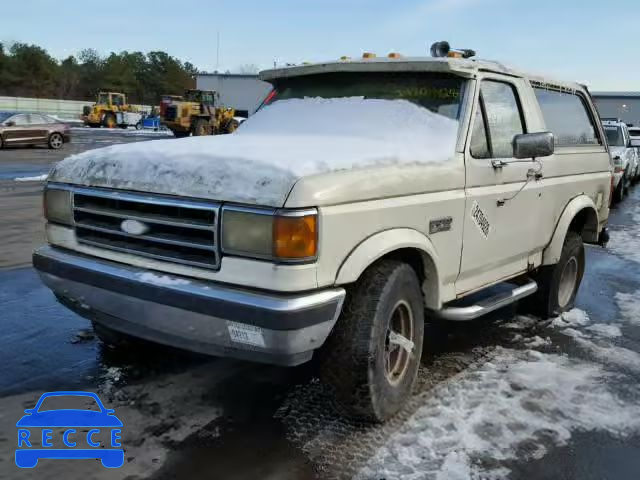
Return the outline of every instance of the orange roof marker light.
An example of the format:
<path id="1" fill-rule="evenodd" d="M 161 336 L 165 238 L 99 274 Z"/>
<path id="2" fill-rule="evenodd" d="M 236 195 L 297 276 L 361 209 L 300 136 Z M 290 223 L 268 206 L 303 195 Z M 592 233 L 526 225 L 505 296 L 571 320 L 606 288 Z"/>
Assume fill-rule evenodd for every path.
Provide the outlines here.
<path id="1" fill-rule="evenodd" d="M 363 59 L 371 59 L 376 58 L 376 54 L 374 53 L 368 52 L 364 52 L 362 56 Z"/>
<path id="2" fill-rule="evenodd" d="M 394 52 L 392 52 L 388 54 L 388 58 L 393 59 L 398 59 L 402 58 L 402 55 L 400 53 Z"/>

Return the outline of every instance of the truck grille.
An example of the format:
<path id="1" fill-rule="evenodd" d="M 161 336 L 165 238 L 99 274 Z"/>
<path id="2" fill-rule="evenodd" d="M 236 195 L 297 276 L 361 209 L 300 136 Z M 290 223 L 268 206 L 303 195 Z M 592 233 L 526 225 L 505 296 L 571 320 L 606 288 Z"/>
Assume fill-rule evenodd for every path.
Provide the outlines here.
<path id="1" fill-rule="evenodd" d="M 194 200 L 178 199 L 164 196 L 95 189 L 74 189 L 73 204 L 75 231 L 78 242 L 90 245 L 166 261 L 214 269 L 219 268 L 220 258 L 218 244 L 217 221 L 220 207 L 218 203 Z M 139 231 L 129 226 L 137 227 Z"/>

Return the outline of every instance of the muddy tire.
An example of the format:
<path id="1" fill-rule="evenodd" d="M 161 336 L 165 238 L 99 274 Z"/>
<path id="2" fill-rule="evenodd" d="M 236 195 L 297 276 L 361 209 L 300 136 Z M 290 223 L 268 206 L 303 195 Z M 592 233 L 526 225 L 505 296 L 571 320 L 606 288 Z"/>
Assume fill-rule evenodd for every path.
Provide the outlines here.
<path id="1" fill-rule="evenodd" d="M 204 136 L 210 134 L 210 129 L 208 121 L 204 119 L 196 119 L 192 127 L 192 132 L 193 136 Z"/>
<path id="2" fill-rule="evenodd" d="M 117 122 L 116 117 L 113 113 L 106 113 L 103 119 L 103 126 L 106 128 L 114 128 L 117 126 Z"/>
<path id="3" fill-rule="evenodd" d="M 408 264 L 394 260 L 384 260 L 369 268 L 348 292 L 341 316 L 321 353 L 320 373 L 323 381 L 333 386 L 338 398 L 352 416 L 361 419 L 377 422 L 385 421 L 399 411 L 410 397 L 419 367 L 422 351 L 424 328 L 424 305 L 419 281 L 415 272 Z"/>
<path id="4" fill-rule="evenodd" d="M 236 119 L 233 119 L 229 121 L 225 129 L 227 134 L 233 133 L 236 131 L 240 124 L 239 123 Z"/>
<path id="5" fill-rule="evenodd" d="M 544 319 L 553 317 L 570 310 L 574 307 L 576 297 L 585 270 L 585 258 L 584 245 L 580 233 L 569 231 L 566 236 L 560 258 L 557 264 L 543 267 L 534 278 L 538 284 L 538 291 L 523 302 L 524 311 L 537 315 Z"/>
<path id="6" fill-rule="evenodd" d="M 613 196 L 613 203 L 619 203 L 623 201 L 625 194 L 625 187 L 624 189 L 625 178 L 623 177 L 617 187 L 615 188 Z"/>

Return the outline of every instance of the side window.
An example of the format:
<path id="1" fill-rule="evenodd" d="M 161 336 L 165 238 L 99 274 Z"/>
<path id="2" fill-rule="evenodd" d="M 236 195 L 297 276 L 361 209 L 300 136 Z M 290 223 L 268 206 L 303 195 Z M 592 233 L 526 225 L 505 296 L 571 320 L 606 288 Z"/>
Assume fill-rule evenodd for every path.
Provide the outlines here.
<path id="1" fill-rule="evenodd" d="M 477 110 L 471 140 L 471 153 L 474 158 L 511 158 L 513 154 L 513 140 L 514 136 L 525 132 L 522 114 L 515 89 L 511 84 L 497 81 L 483 81 L 481 85 L 479 108 Z"/>
<path id="2" fill-rule="evenodd" d="M 24 126 L 29 124 L 29 119 L 30 115 L 22 114 L 23 115 L 18 115 L 12 118 L 12 120 L 15 124 L 17 126 Z"/>
<path id="3" fill-rule="evenodd" d="M 482 159 L 491 158 L 491 154 L 489 148 L 489 144 L 482 107 L 480 106 L 476 112 L 471 140 L 470 149 L 471 155 L 475 158 Z"/>
<path id="4" fill-rule="evenodd" d="M 602 143 L 598 137 L 597 130 L 594 125 L 592 116 L 590 115 L 584 100 L 579 94 L 535 87 L 534 91 L 542 112 L 547 129 L 554 134 L 556 146 L 590 145 L 598 145 Z"/>
<path id="5" fill-rule="evenodd" d="M 40 115 L 35 114 L 31 114 L 30 117 L 29 123 L 32 125 L 38 125 L 47 123 L 44 117 Z"/>

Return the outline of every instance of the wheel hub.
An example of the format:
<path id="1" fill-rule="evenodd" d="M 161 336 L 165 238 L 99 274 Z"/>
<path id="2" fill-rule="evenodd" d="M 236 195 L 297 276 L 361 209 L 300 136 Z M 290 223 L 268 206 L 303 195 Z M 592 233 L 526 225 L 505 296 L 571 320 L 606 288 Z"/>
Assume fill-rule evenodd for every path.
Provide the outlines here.
<path id="1" fill-rule="evenodd" d="M 411 356 L 413 352 L 414 346 L 413 316 L 410 308 L 406 301 L 400 300 L 396 305 L 392 311 L 391 318 L 388 324 L 384 355 L 385 370 L 385 374 L 390 384 L 396 385 L 402 381 L 410 364 Z"/>
<path id="2" fill-rule="evenodd" d="M 569 303 L 574 292 L 578 276 L 578 262 L 576 257 L 571 257 L 564 267 L 560 279 L 558 295 L 558 303 L 560 308 L 566 307 Z"/>

